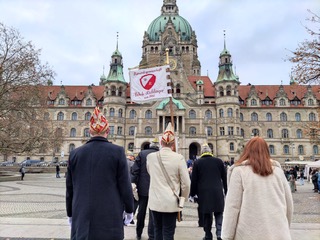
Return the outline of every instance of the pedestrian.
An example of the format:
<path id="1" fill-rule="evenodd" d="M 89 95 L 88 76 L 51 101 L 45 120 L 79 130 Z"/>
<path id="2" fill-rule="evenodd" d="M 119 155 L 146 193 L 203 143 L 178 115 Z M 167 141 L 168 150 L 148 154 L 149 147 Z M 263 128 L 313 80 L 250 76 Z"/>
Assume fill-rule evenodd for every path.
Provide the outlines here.
<path id="1" fill-rule="evenodd" d="M 21 175 L 21 180 L 24 180 L 25 173 L 25 169 L 23 165 L 22 165 L 19 170 L 19 171 Z"/>
<path id="2" fill-rule="evenodd" d="M 169 123 L 161 139 L 161 148 L 158 152 L 150 153 L 147 157 L 147 170 L 150 175 L 149 202 L 149 206 L 153 218 L 155 238 L 157 240 L 173 240 L 176 226 L 176 220 L 179 216 L 179 212 L 183 207 L 184 203 L 184 199 L 188 198 L 190 187 L 190 180 L 185 159 L 182 155 L 173 151 L 175 142 L 175 138 L 174 133 L 171 127 L 171 123 Z"/>
<path id="3" fill-rule="evenodd" d="M 222 229 L 222 240 L 255 240 L 259 239 L 268 240 L 291 240 L 290 228 L 293 212 L 293 201 L 288 182 L 284 175 L 280 164 L 270 158 L 269 147 L 263 138 L 259 137 L 253 137 L 246 145 L 243 152 L 240 157 L 228 171 L 228 192 L 226 196 L 226 201 Z"/>
<path id="4" fill-rule="evenodd" d="M 56 164 L 56 178 L 60 178 L 60 168 L 59 164 Z"/>
<path id="5" fill-rule="evenodd" d="M 66 209 L 71 227 L 71 239 L 75 240 L 86 239 L 123 240 L 124 236 L 124 224 L 130 223 L 133 217 L 133 194 L 128 172 L 128 167 L 125 152 L 123 148 L 108 141 L 109 125 L 107 120 L 96 106 L 91 118 L 89 126 L 91 138 L 82 146 L 77 148 L 70 152 L 67 169 L 66 188 Z"/>
<path id="6" fill-rule="evenodd" d="M 311 175 L 311 179 L 314 186 L 314 192 L 318 192 L 318 171 L 317 169 L 313 169 Z"/>
<path id="7" fill-rule="evenodd" d="M 145 149 L 139 152 L 132 167 L 132 182 L 136 184 L 138 192 L 138 198 L 139 198 L 137 219 L 136 230 L 136 240 L 140 240 L 142 235 L 145 222 L 145 218 L 149 199 L 149 195 L 150 177 L 146 167 L 147 161 L 147 157 L 150 153 L 159 151 L 159 142 L 156 137 L 150 144 L 148 149 Z M 154 240 L 154 231 L 151 211 L 149 209 L 148 233 L 149 240 Z"/>
<path id="8" fill-rule="evenodd" d="M 292 172 L 289 176 L 288 180 L 289 182 L 291 193 L 295 193 L 295 178 L 293 173 Z"/>
<path id="9" fill-rule="evenodd" d="M 132 178 L 132 172 L 131 174 L 133 163 L 134 165 L 135 157 L 133 152 L 128 150 L 126 155 L 127 157 L 128 171 L 130 179 Z M 135 183 L 131 183 L 132 187 L 133 197 L 134 204 L 134 208 L 133 217 L 135 214 L 136 210 L 138 206 L 138 191 Z M 135 223 L 133 218 L 132 221 L 128 224 L 132 225 L 136 224 Z"/>
<path id="10" fill-rule="evenodd" d="M 306 170 L 302 169 L 300 172 L 300 185 L 304 185 L 304 171 Z"/>
<path id="11" fill-rule="evenodd" d="M 213 156 L 211 148 L 207 144 L 203 144 L 201 148 L 201 155 L 199 159 L 194 163 L 193 168 L 193 172 L 191 182 L 191 188 L 190 195 L 193 196 L 198 195 L 199 218 L 202 217 L 199 221 L 199 223 L 203 222 L 202 223 L 205 234 L 205 237 L 202 239 L 213 239 L 213 235 L 211 231 L 212 227 L 213 219 L 214 214 L 215 220 L 216 236 L 218 240 L 221 240 L 221 231 L 223 216 L 225 197 L 226 192 L 227 194 L 227 180 L 225 166 L 222 160 Z"/>

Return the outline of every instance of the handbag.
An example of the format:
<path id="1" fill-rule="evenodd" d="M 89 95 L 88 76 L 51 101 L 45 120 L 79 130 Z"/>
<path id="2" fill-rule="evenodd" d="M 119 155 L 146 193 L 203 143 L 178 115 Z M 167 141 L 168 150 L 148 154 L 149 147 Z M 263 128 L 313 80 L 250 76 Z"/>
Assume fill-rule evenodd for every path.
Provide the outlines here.
<path id="1" fill-rule="evenodd" d="M 157 158 L 163 173 L 166 179 L 166 180 L 174 194 L 177 197 L 178 205 L 179 208 L 183 208 L 185 200 L 185 198 L 180 196 L 174 191 L 174 187 L 171 180 L 170 179 L 167 172 L 166 171 L 162 162 L 160 152 L 157 153 L 158 157 Z M 182 221 L 182 217 L 181 210 L 179 210 L 177 216 L 177 220 L 178 222 Z"/>

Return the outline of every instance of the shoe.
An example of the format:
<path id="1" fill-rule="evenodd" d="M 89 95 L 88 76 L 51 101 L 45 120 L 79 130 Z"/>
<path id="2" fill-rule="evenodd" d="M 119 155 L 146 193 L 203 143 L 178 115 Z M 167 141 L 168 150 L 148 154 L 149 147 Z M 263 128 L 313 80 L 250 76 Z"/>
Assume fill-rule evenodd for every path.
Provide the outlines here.
<path id="1" fill-rule="evenodd" d="M 137 240 L 141 240 L 142 239 L 141 236 L 137 236 L 136 239 Z"/>
<path id="2" fill-rule="evenodd" d="M 221 237 L 217 237 L 217 240 L 222 240 L 222 238 Z"/>
<path id="3" fill-rule="evenodd" d="M 129 223 L 131 224 L 135 224 L 134 220 L 133 220 Z"/>

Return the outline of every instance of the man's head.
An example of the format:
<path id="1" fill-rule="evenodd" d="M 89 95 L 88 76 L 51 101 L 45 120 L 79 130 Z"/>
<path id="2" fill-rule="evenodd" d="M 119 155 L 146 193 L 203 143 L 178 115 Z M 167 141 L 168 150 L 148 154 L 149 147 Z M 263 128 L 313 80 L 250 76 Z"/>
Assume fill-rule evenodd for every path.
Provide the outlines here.
<path id="1" fill-rule="evenodd" d="M 171 125 L 171 122 L 169 122 L 167 127 L 162 136 L 161 141 L 161 145 L 164 147 L 172 147 L 174 145 L 175 139 L 174 132 Z"/>
<path id="2" fill-rule="evenodd" d="M 133 153 L 133 152 L 128 150 L 126 155 L 129 160 L 134 161 L 135 157 Z"/>
<path id="3" fill-rule="evenodd" d="M 201 148 L 201 154 L 208 153 L 212 153 L 212 148 L 211 150 L 210 146 L 206 143 L 202 145 Z"/>
<path id="4" fill-rule="evenodd" d="M 149 146 L 151 148 L 159 148 L 159 141 L 157 137 L 155 137 L 151 142 Z"/>
<path id="5" fill-rule="evenodd" d="M 90 134 L 93 136 L 100 136 L 107 137 L 107 136 L 109 132 L 109 124 L 106 118 L 101 112 L 97 106 L 94 110 L 90 120 L 90 125 L 89 123 L 90 129 Z"/>

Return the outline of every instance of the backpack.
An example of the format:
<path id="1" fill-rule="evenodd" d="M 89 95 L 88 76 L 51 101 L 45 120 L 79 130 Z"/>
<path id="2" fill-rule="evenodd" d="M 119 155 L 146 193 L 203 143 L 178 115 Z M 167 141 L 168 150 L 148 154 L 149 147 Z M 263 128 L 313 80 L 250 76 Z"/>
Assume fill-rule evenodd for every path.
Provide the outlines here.
<path id="1" fill-rule="evenodd" d="M 22 172 L 22 168 L 20 168 L 19 170 L 20 174 Z"/>
<path id="2" fill-rule="evenodd" d="M 313 174 L 312 177 L 312 181 L 316 181 L 318 177 L 317 174 Z"/>

